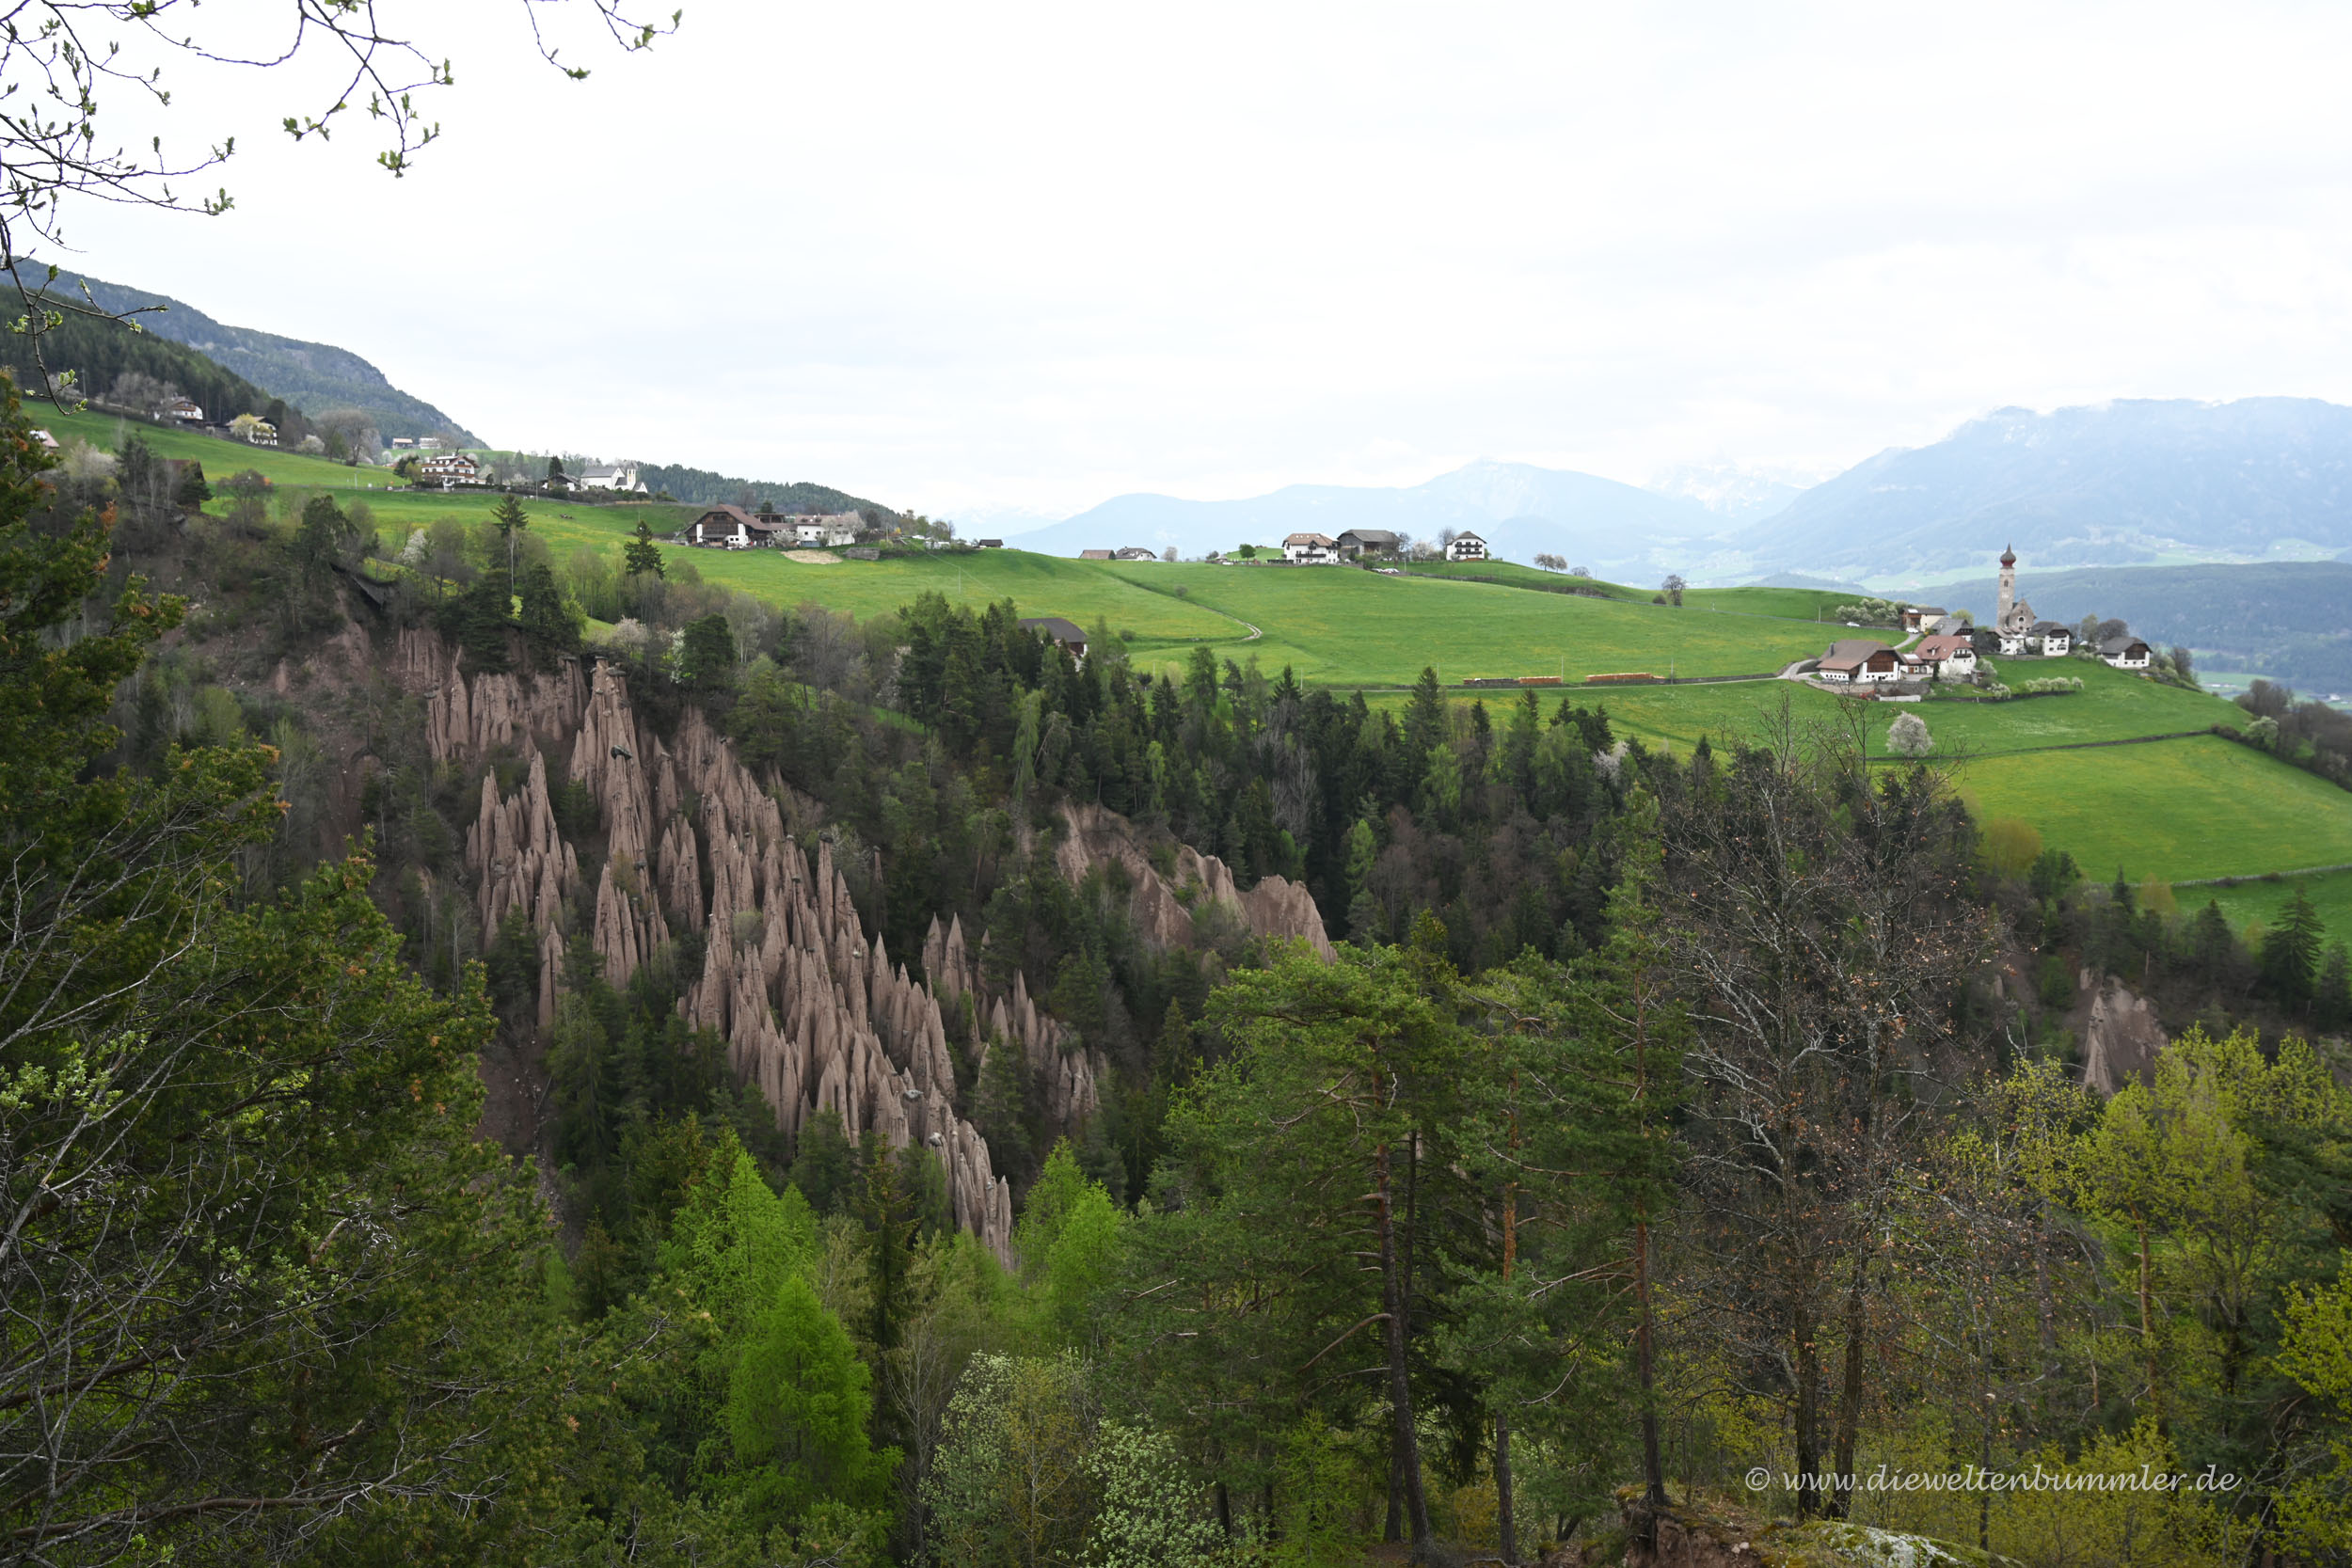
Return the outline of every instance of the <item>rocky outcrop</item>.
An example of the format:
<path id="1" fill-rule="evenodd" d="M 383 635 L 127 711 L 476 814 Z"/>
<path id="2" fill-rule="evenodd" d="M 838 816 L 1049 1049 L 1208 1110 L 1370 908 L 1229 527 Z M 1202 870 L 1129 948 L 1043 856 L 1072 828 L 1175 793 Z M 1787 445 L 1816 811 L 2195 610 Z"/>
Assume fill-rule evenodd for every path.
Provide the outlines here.
<path id="1" fill-rule="evenodd" d="M 2079 977 L 2078 990 L 2089 999 L 2081 1034 L 2084 1082 L 2104 1095 L 2112 1095 L 2129 1082 L 2152 1080 L 2155 1057 L 2169 1042 L 2148 999 L 2134 996 L 2115 976 L 2102 977 L 2086 969 Z"/>
<path id="2" fill-rule="evenodd" d="M 1098 866 L 1116 863 L 1123 868 L 1132 886 L 1130 914 L 1137 931 L 1160 947 L 1189 947 L 1196 941 L 1192 910 L 1204 900 L 1229 907 L 1255 935 L 1279 940 L 1304 940 L 1327 960 L 1334 953 L 1319 913 L 1306 888 L 1279 876 L 1266 878 L 1247 891 L 1240 890 L 1230 869 L 1217 857 L 1202 855 L 1188 846 L 1175 845 L 1170 875 L 1165 877 L 1152 863 L 1139 834 L 1130 821 L 1096 804 L 1064 803 L 1062 814 L 1067 832 L 1056 850 L 1057 867 L 1074 885 Z M 1191 888 L 1190 902 L 1179 895 Z"/>
<path id="3" fill-rule="evenodd" d="M 957 1017 L 972 1021 L 966 1036 L 974 1063 L 984 1071 L 992 1053 L 1002 1046 L 1018 1049 L 1041 1109 L 1057 1128 L 1073 1132 L 1100 1107 L 1100 1084 L 1108 1074 L 1108 1059 L 1099 1051 L 1084 1047 L 1072 1031 L 1038 1007 L 1028 993 L 1025 975 L 1016 970 L 1010 991 L 991 997 L 984 985 L 978 955 L 968 950 L 959 917 L 953 917 L 944 931 L 935 916 L 928 931 L 923 953 L 923 972 L 939 1000 Z"/>
<path id="4" fill-rule="evenodd" d="M 501 673 L 477 673 L 469 682 L 452 662 L 439 684 L 427 693 L 427 738 L 435 761 L 477 761 L 500 749 L 522 750 L 536 740 L 553 741 L 570 736 L 579 724 L 587 693 L 577 661 L 565 660 L 560 670 L 526 677 Z"/>
<path id="5" fill-rule="evenodd" d="M 537 1014 L 543 1034 L 557 1019 L 567 935 L 583 919 L 608 982 L 624 986 L 685 929 L 704 932 L 703 960 L 679 1006 L 691 1024 L 719 1033 L 739 1078 L 757 1084 L 782 1129 L 796 1137 L 817 1113 L 833 1112 L 852 1139 L 871 1132 L 895 1148 L 918 1143 L 938 1153 L 956 1221 L 1009 1258 L 1011 1196 L 983 1138 L 959 1113 L 948 1022 L 966 1028 L 975 1060 L 999 1049 L 1020 1051 L 1045 1114 L 1071 1129 L 1097 1111 L 1106 1063 L 1038 1006 L 1017 974 L 1009 990 L 992 991 L 957 920 L 933 927 L 919 981 L 864 929 L 832 839 L 790 833 L 778 784 L 755 779 L 699 712 L 690 712 L 669 746 L 635 717 L 625 682 L 609 665 L 529 676 L 469 674 L 436 635 L 404 631 L 389 660 L 392 678 L 425 697 L 435 759 L 475 763 L 505 750 L 528 756 L 525 777 L 510 795 L 486 774 L 466 848 L 485 932 L 519 913 L 534 931 L 541 962 Z M 1240 895 L 1219 862 L 1192 857 L 1190 877 L 1269 934 L 1305 934 L 1313 907 L 1287 885 Z M 555 819 L 547 756 L 595 801 L 603 845 L 566 843 Z M 822 818 L 813 802 L 795 802 L 790 821 L 805 832 Z M 1125 840 L 1110 817 L 1094 824 L 1105 843 Z M 593 897 L 583 896 L 583 853 L 594 875 Z"/>
<path id="6" fill-rule="evenodd" d="M 559 838 L 549 799 L 544 759 L 533 750 L 524 784 L 511 797 L 501 799 L 494 775 L 485 774 L 476 820 L 467 829 L 466 863 L 476 879 L 478 912 L 485 938 L 512 912 L 521 911 L 540 935 L 543 951 L 550 940 L 559 955 L 566 899 L 580 887 L 580 876 L 575 848 Z M 554 1011 L 550 967 L 544 963 L 540 1012 L 542 1029 L 552 1026 Z"/>

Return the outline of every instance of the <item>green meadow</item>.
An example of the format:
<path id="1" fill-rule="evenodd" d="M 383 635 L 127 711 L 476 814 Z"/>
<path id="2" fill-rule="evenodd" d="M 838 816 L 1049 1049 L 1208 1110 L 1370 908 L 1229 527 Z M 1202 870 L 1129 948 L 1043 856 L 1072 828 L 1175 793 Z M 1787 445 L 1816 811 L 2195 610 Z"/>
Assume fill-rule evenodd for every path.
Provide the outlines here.
<path id="1" fill-rule="evenodd" d="M 1304 681 L 1343 686 L 1408 685 L 1431 666 L 1449 686 L 1467 678 L 1564 674 L 1571 682 L 1596 673 L 1647 671 L 1660 674 L 1734 674 L 1776 670 L 1790 660 L 1821 651 L 1820 628 L 1804 623 L 1545 593 L 1426 575 L 1392 578 L 1355 569 L 1137 563 L 1105 567 L 1115 577 L 1167 595 L 1183 588 L 1190 602 L 1214 609 L 1264 630 L 1259 659 L 1269 671 L 1288 662 Z"/>
<path id="2" fill-rule="evenodd" d="M 2015 816 L 2039 829 L 2045 847 L 2069 851 L 2089 876 L 2108 879 L 2120 868 L 2134 881 L 2152 876 L 2169 881 L 2352 863 L 2352 794 L 2244 746 L 2213 736 L 2143 745 L 1991 757 L 1963 765 L 1959 785 L 1980 820 Z"/>

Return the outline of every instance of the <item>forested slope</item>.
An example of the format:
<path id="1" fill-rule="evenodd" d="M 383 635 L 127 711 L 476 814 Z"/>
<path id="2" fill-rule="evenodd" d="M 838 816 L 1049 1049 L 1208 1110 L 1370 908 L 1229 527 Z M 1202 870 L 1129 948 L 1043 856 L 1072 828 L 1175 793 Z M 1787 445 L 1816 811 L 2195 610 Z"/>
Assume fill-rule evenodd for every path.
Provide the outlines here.
<path id="1" fill-rule="evenodd" d="M 596 648 L 542 539 L 485 524 L 389 561 L 363 499 L 239 489 L 187 515 L 170 466 L 132 447 L 113 472 L 55 473 L 13 428 L 0 443 L 6 956 L 0 1283 L 18 1330 L 0 1373 L 0 1526 L 17 1560 L 97 1560 L 167 1544 L 178 1561 L 1257 1563 L 1358 1560 L 1384 1535 L 1428 1560 L 1469 1546 L 1524 1560 L 1553 1541 L 1604 1561 L 1761 1467 L 1760 1511 L 1971 1542 L 2038 1565 L 2122 1559 L 2153 1536 L 2184 1565 L 2334 1551 L 2344 1531 L 2352 1100 L 2329 1073 L 2352 1002 L 2344 953 L 2290 920 L 2257 945 L 1971 817 L 1935 767 L 1874 764 L 1831 733 L 1649 750 L 1577 698 L 1451 705 L 1432 675 L 1392 710 L 1200 650 L 1178 671 L 1140 669 L 1108 641 L 1079 664 L 995 605 L 927 597 L 866 619 L 775 607 L 633 556 Z M 1899 1474 L 2232 1472 L 2226 1494 L 1868 1489 L 1878 1465 Z M 201 600 L 198 615 L 140 596 L 134 571 Z M 122 1130 L 105 1162 L 86 1154 L 92 1105 Z"/>

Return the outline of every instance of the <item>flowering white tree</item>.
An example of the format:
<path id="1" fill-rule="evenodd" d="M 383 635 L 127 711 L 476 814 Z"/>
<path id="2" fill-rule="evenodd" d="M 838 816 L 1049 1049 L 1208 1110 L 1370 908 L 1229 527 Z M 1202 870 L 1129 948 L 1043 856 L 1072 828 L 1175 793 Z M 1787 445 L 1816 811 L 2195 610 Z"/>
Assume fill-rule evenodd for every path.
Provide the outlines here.
<path id="1" fill-rule="evenodd" d="M 1897 755 L 1911 758 L 1924 757 L 1931 749 L 1933 743 L 1927 723 L 1918 714 L 1907 712 L 1897 717 L 1890 727 L 1887 743 L 1890 752 Z"/>

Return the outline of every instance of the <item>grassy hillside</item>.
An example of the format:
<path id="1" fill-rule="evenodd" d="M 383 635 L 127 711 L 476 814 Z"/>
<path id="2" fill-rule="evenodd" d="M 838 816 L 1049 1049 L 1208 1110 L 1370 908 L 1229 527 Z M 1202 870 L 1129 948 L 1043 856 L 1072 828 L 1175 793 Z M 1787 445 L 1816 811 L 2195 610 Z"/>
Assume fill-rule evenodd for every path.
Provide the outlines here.
<path id="1" fill-rule="evenodd" d="M 2082 660 L 2008 662 L 2008 680 L 2058 672 L 2084 679 L 2082 694 L 1990 704 L 1863 705 L 1785 682 L 1593 689 L 1572 684 L 1589 673 L 1640 669 L 1721 674 L 1762 671 L 1820 649 L 1831 628 L 1769 612 L 1810 610 L 1836 595 L 1793 588 L 1694 592 L 1679 611 L 1634 595 L 1604 600 L 1423 574 L 1399 579 L 1356 571 L 1089 562 L 1009 550 L 823 564 L 800 552 L 664 549 L 706 578 L 785 606 L 812 601 L 864 616 L 894 610 L 928 589 L 977 605 L 1009 596 L 1025 614 L 1055 614 L 1128 634 L 1140 662 L 1172 664 L 1197 643 L 1323 684 L 1373 687 L 1375 703 L 1396 704 L 1425 663 L 1438 666 L 1445 680 L 1565 672 L 1578 700 L 1605 704 L 1622 731 L 1688 751 L 1701 736 L 1753 733 L 1786 709 L 1799 723 L 1858 722 L 1874 754 L 1898 713 L 1920 714 L 1980 816 L 2022 816 L 2102 879 L 2121 866 L 2134 879 L 2249 876 L 2352 861 L 2352 795 L 2230 741 L 2208 737 L 2048 750 L 2201 730 L 2239 714 L 2230 703 Z M 154 431 L 148 436 L 166 455 L 200 458 L 215 480 L 249 465 L 285 487 L 318 486 L 369 501 L 389 548 L 409 529 L 449 516 L 471 523 L 487 517 L 488 497 L 367 489 L 381 474 L 267 449 L 245 449 L 183 432 Z M 528 503 L 533 529 L 561 561 L 579 548 L 615 553 L 642 516 L 659 531 L 675 528 L 687 509 L 656 505 L 597 508 L 544 499 Z M 2217 896 L 2234 920 L 2270 919 L 2285 888 L 2260 882 L 2234 889 L 2181 891 L 2185 904 Z M 2333 931 L 2352 936 L 2352 873 L 2313 882 Z M 117 421 L 82 416 L 55 421 L 57 434 L 114 444 Z M 1511 691 L 1460 692 L 1454 701 L 1484 700 L 1492 711 L 1517 699 Z"/>
<path id="2" fill-rule="evenodd" d="M 1685 608 L 1725 613 L 1758 615 L 1826 624 L 1835 609 L 1856 598 L 1859 591 L 1824 591 L 1798 588 L 1747 587 L 1724 589 L 1692 589 L 1685 592 Z M 1502 560 L 1480 562 L 1438 562 L 1414 564 L 1410 575 L 1483 581 L 1556 594 L 1597 594 L 1648 604 L 1659 591 L 1590 578 L 1578 578 Z"/>
<path id="3" fill-rule="evenodd" d="M 1433 576 L 1389 578 L 1363 571 L 1137 563 L 1104 566 L 1104 571 L 1162 594 L 1184 588 L 1191 599 L 1264 629 L 1261 659 L 1270 667 L 1289 662 L 1303 680 L 1342 685 L 1407 685 L 1429 664 L 1450 684 L 1468 678 L 1565 673 L 1571 681 L 1591 673 L 1637 670 L 1687 674 L 1735 674 L 1772 670 L 1822 647 L 1821 631 L 1814 625 L 1517 589 Z"/>
<path id="4" fill-rule="evenodd" d="M 2208 736 L 2136 746 L 1988 758 L 1963 766 L 1959 784 L 1981 819 L 2012 816 L 2034 823 L 2048 847 L 2067 849 L 2091 877 L 2110 879 L 2119 866 L 2135 881 L 2150 875 L 2169 880 L 2352 863 L 2352 794 L 2232 741 Z"/>

